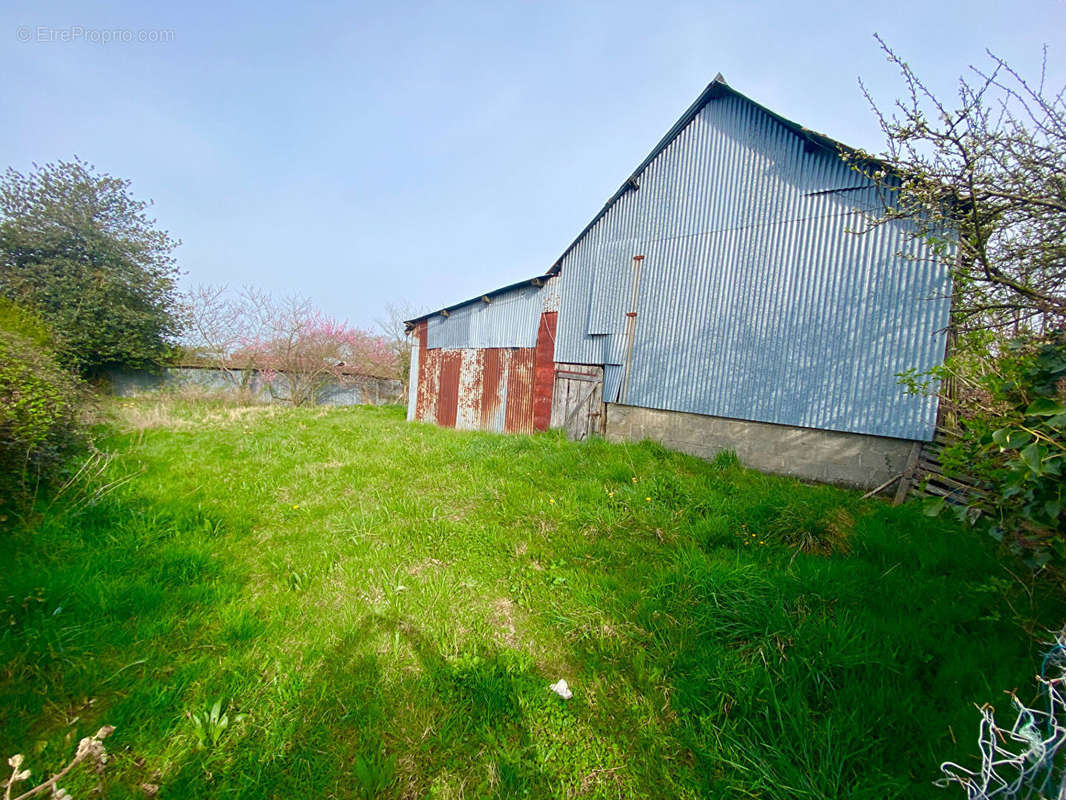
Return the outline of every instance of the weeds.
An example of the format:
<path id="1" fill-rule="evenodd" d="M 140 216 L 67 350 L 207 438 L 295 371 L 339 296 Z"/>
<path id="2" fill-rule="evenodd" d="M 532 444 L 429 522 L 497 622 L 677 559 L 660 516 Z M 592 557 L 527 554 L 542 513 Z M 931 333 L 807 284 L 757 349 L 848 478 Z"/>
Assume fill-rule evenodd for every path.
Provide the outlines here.
<path id="1" fill-rule="evenodd" d="M 230 724 L 230 719 L 228 713 L 222 709 L 222 701 L 218 700 L 207 709 L 188 713 L 188 717 L 191 723 L 197 749 L 202 750 L 208 750 L 216 748 Z M 245 718 L 245 714 L 237 714 L 234 718 L 234 723 L 239 723 Z"/>
<path id="2" fill-rule="evenodd" d="M 376 752 L 368 756 L 361 754 L 356 755 L 353 762 L 353 775 L 359 796 L 372 800 L 378 796 L 393 783 L 395 777 L 396 761 L 395 757 L 386 757 L 380 753 Z"/>

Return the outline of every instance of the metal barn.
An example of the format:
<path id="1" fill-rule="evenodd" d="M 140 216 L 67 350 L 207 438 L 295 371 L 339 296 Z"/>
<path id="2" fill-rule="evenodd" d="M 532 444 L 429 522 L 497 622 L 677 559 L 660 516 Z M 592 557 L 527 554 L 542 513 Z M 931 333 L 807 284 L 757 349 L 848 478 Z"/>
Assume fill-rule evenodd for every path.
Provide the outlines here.
<path id="1" fill-rule="evenodd" d="M 652 438 L 679 449 L 705 456 L 729 447 L 751 466 L 817 480 L 866 486 L 902 471 L 914 442 L 932 439 L 937 415 L 936 399 L 906 394 L 896 376 L 909 368 L 926 369 L 943 362 L 951 283 L 946 269 L 902 221 L 855 234 L 885 202 L 872 182 L 840 159 L 846 146 L 783 118 L 732 89 L 718 75 L 545 274 L 412 320 L 418 346 L 412 362 L 409 418 L 462 428 L 524 432 L 562 426 L 576 439 L 598 432 L 614 439 Z"/>

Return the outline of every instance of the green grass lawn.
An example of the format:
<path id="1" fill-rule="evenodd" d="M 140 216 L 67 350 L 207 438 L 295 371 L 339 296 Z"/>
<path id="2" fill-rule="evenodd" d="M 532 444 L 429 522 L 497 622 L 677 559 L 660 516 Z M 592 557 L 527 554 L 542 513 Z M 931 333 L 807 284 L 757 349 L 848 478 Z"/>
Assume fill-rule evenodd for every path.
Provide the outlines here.
<path id="1" fill-rule="evenodd" d="M 570 443 L 557 435 L 497 436 L 406 423 L 396 407 L 293 410 L 142 400 L 117 403 L 99 445 L 115 457 L 95 484 L 126 481 L 98 499 L 82 485 L 0 540 L 0 756 L 22 751 L 37 775 L 59 768 L 79 740 L 105 722 L 116 726 L 102 796 L 145 797 L 141 784 L 154 784 L 165 798 L 494 797 L 950 798 L 962 794 L 932 787 L 942 759 L 974 760 L 978 702 L 1003 702 L 1005 688 L 1030 696 L 1042 642 L 1066 611 L 1058 594 L 1004 568 L 978 534 L 856 493 L 747 472 L 726 456 L 711 464 L 649 444 Z M 201 739 L 196 721 L 220 700 L 230 723 Z M 87 773 L 68 782 L 76 797 L 87 797 L 98 779 Z M 559 677 L 569 681 L 575 696 L 566 703 L 547 689 Z"/>

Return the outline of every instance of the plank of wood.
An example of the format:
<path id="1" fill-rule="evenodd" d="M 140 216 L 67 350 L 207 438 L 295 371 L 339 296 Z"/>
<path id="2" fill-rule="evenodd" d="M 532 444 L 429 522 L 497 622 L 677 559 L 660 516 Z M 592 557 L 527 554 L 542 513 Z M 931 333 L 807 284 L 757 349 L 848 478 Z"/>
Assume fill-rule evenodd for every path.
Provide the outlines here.
<path id="1" fill-rule="evenodd" d="M 963 493 L 968 495 L 979 496 L 987 496 L 986 492 L 978 488 L 971 485 L 956 481 L 941 475 L 930 476 L 929 481 L 932 484 L 938 484 Z"/>
<path id="2" fill-rule="evenodd" d="M 913 442 L 908 457 L 907 462 L 893 501 L 893 505 L 899 505 L 906 499 L 914 481 L 913 477 L 922 449 L 922 442 Z"/>
<path id="3" fill-rule="evenodd" d="M 580 400 L 576 402 L 564 421 L 562 428 L 569 430 L 570 425 L 580 410 L 584 407 L 586 402 L 590 399 L 595 392 L 598 384 L 593 384 L 586 393 L 582 396 Z"/>
<path id="4" fill-rule="evenodd" d="M 960 490 L 949 488 L 940 487 L 932 483 L 927 483 L 922 491 L 926 494 L 934 494 L 934 495 L 962 500 L 965 495 Z"/>
<path id="5" fill-rule="evenodd" d="M 952 473 L 950 476 L 945 473 L 941 464 L 927 461 L 923 459 L 917 464 L 917 472 L 922 472 L 947 479 L 950 479 L 962 485 L 966 485 L 976 489 L 981 489 L 981 482 L 972 476 L 960 473 Z"/>
<path id="6" fill-rule="evenodd" d="M 863 495 L 862 499 L 867 499 L 872 497 L 889 487 L 891 484 L 903 477 L 903 473 L 893 476 L 879 486 Z"/>

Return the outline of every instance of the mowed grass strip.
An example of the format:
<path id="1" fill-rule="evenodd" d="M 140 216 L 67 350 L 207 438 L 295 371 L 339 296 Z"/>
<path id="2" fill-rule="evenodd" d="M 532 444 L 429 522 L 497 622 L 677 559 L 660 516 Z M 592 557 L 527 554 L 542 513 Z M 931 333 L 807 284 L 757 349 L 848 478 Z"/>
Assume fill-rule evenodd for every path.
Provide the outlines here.
<path id="1" fill-rule="evenodd" d="M 84 796 L 99 782 L 104 796 L 192 798 L 393 797 L 687 797 L 843 798 L 944 797 L 932 784 L 944 759 L 972 762 L 978 703 L 1003 698 L 1003 689 L 1028 687 L 1046 631 L 1060 624 L 1064 608 L 1058 592 L 1009 573 L 979 535 L 904 507 L 742 469 L 728 454 L 709 464 L 650 444 L 570 443 L 557 435 L 497 436 L 409 424 L 397 408 L 279 409 L 148 399 L 117 402 L 100 446 L 114 456 L 102 482 L 127 481 L 97 501 L 81 486 L 1 538 L 0 756 L 22 751 L 37 776 L 62 766 L 81 736 L 112 723 L 112 761 L 102 779 L 81 774 L 68 787 Z M 575 690 L 568 703 L 547 690 L 560 677 Z M 209 720 L 216 701 L 229 724 Z"/>

